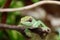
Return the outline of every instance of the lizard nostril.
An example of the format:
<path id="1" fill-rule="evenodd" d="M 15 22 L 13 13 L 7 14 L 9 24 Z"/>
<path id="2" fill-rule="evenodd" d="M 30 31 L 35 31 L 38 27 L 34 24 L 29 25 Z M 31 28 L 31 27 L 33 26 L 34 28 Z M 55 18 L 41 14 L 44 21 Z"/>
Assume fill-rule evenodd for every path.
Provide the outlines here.
<path id="1" fill-rule="evenodd" d="M 52 31 L 49 29 L 47 29 L 47 32 L 50 33 Z"/>

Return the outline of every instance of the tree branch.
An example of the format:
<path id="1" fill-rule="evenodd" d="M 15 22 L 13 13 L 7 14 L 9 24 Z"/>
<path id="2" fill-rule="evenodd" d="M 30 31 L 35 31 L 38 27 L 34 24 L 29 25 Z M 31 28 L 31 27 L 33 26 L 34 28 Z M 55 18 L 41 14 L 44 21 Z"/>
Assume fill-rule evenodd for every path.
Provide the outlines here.
<path id="1" fill-rule="evenodd" d="M 25 29 L 25 28 L 18 26 L 12 25 L 0 24 L 0 29 L 9 29 L 19 31 L 21 33 L 22 33 L 23 36 L 27 38 L 31 38 L 27 36 L 24 31 Z M 44 35 L 43 34 L 45 33 L 47 35 L 49 33 L 45 32 L 43 32 L 42 29 L 38 28 L 32 29 L 29 28 L 30 31 L 35 33 L 41 36 L 42 39 Z"/>

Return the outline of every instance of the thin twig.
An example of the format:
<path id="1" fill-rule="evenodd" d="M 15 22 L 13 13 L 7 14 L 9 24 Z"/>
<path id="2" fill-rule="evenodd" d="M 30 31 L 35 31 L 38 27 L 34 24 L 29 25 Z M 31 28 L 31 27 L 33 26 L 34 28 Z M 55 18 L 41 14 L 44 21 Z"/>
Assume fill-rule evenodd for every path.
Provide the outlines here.
<path id="1" fill-rule="evenodd" d="M 0 22 L 0 29 L 8 29 L 17 30 L 18 29 L 19 30 L 23 28 L 18 26 L 13 25 L 1 24 Z"/>
<path id="2" fill-rule="evenodd" d="M 26 28 L 21 27 L 13 25 L 14 26 L 5 24 L 0 24 L 0 29 L 7 29 L 16 30 L 23 34 L 25 36 L 23 37 L 29 38 L 31 38 L 27 36 L 24 31 Z M 39 28 L 32 29 L 28 28 L 30 31 L 35 33 L 39 35 L 43 38 L 43 34 L 46 33 L 46 35 L 49 33 L 45 32 L 44 32 Z"/>
<path id="3" fill-rule="evenodd" d="M 25 33 L 25 31 L 24 33 L 25 28 L 17 26 L 13 25 L 15 26 L 4 24 L 0 24 L 0 29 L 4 29 L 2 30 L 7 29 L 14 30 L 18 31 L 23 34 L 23 35 L 25 38 L 29 38 Z"/>
<path id="4" fill-rule="evenodd" d="M 5 9 L 1 8 L 0 7 L 0 12 L 7 12 L 18 11 L 27 10 L 35 7 L 40 6 L 44 4 L 55 4 L 60 5 L 60 2 L 58 1 L 40 1 L 38 2 L 28 6 L 17 8 L 3 8 Z"/>

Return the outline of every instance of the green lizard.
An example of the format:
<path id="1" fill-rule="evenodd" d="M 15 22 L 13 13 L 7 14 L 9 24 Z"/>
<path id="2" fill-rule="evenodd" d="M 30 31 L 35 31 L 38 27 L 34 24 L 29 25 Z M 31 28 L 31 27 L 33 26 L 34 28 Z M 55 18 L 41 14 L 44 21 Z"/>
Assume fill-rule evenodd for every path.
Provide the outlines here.
<path id="1" fill-rule="evenodd" d="M 41 28 L 43 32 L 44 31 L 49 32 L 51 31 L 50 28 L 45 25 L 41 20 L 37 20 L 30 16 L 26 16 L 22 18 L 21 19 L 21 20 L 18 26 L 20 26 L 20 24 L 26 27 L 25 32 L 27 33 L 28 32 L 28 28 L 32 29 L 37 28 Z"/>

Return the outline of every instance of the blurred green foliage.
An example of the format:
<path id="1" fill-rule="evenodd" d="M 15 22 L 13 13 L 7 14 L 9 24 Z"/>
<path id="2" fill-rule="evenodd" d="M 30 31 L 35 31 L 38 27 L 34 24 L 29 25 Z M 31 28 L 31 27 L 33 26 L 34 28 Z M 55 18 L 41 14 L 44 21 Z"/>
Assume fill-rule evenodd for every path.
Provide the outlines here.
<path id="1" fill-rule="evenodd" d="M 7 17 L 6 24 L 14 25 L 19 23 L 20 15 L 20 11 L 15 11 L 17 12 L 9 12 Z M 9 39 L 10 40 L 25 40 L 25 39 L 22 34 L 18 32 L 15 30 L 4 30 L 7 32 Z M 10 8 L 15 8 L 24 7 L 25 4 L 24 3 L 25 0 L 12 0 L 11 5 L 10 3 Z M 0 8 L 2 8 L 4 4 L 6 1 L 7 0 L 0 0 Z M 4 33 L 2 32 L 4 31 L 0 31 L 0 40 L 1 40 L 2 37 Z M 31 0 L 33 3 L 40 1 L 38 0 Z M 26 32 L 27 35 L 32 36 L 28 34 L 30 34 L 28 29 Z M 0 13 L 0 23 L 1 21 L 1 14 L 3 13 Z M 35 40 L 35 37 L 34 39 L 32 38 L 31 40 Z M 16 22 L 16 20 L 17 20 L 17 21 Z M 33 35 L 33 37 L 34 37 L 34 36 Z M 40 38 L 39 37 L 39 39 L 40 39 Z"/>
<path id="2" fill-rule="evenodd" d="M 14 25 L 16 24 L 16 16 L 20 16 L 20 12 L 18 11 L 14 12 L 12 12 L 8 13 L 8 16 L 6 22 L 7 24 Z M 23 35 L 18 32 L 14 30 L 8 30 L 7 32 L 9 36 L 10 40 L 25 40 L 23 36 L 21 36 Z M 13 0 L 11 3 L 10 8 L 14 8 L 23 7 L 24 6 L 22 2 L 21 1 Z"/>
<path id="3" fill-rule="evenodd" d="M 39 0 L 30 0 L 34 3 L 41 1 Z"/>
<path id="4" fill-rule="evenodd" d="M 0 0 L 0 7 L 2 8 L 6 0 Z M 2 30 L 0 30 L 0 40 L 2 40 L 3 34 L 4 34 Z M 0 24 L 1 22 L 2 13 L 0 11 Z"/>
<path id="5" fill-rule="evenodd" d="M 25 40 L 25 39 L 22 34 L 18 32 L 15 30 L 7 30 L 8 35 L 10 39 L 11 40 Z"/>
<path id="6" fill-rule="evenodd" d="M 1 8 L 4 4 L 6 0 L 0 0 L 0 6 Z"/>
<path id="7" fill-rule="evenodd" d="M 12 1 L 10 7 L 13 8 L 23 7 L 24 5 L 22 1 L 20 1 L 14 0 L 16 1 Z"/>

